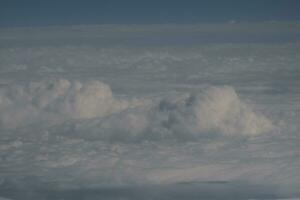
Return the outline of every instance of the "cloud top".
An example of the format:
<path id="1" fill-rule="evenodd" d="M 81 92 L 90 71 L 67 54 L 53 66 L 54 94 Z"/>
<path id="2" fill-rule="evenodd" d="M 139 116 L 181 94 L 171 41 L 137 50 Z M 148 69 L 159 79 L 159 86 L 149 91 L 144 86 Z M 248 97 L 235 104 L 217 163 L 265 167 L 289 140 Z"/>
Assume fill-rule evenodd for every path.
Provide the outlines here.
<path id="1" fill-rule="evenodd" d="M 196 94 L 186 94 L 162 98 L 158 100 L 150 99 L 123 99 L 114 97 L 109 85 L 96 81 L 80 82 L 61 79 L 49 81 L 32 82 L 24 86 L 16 85 L 0 89 L 0 116 L 1 128 L 10 130 L 43 126 L 49 127 L 57 134 L 64 133 L 68 135 L 87 138 L 126 141 L 174 139 L 178 140 L 196 138 L 204 136 L 222 135 L 229 136 L 254 136 L 270 131 L 273 126 L 270 120 L 261 114 L 254 111 L 240 99 L 233 88 L 228 86 L 210 87 Z"/>

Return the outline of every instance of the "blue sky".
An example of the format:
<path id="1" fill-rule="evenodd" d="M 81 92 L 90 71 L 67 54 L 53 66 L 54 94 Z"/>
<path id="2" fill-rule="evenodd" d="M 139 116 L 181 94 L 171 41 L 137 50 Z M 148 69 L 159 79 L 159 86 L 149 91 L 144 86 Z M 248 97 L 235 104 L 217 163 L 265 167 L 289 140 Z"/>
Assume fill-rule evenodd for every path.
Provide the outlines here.
<path id="1" fill-rule="evenodd" d="M 28 26 L 51 25 L 88 24 L 144 24 L 177 23 L 212 23 L 225 22 L 230 20 L 243 21 L 267 21 L 271 20 L 284 21 L 289 21 L 300 20 L 300 0 L 80 0 L 0 0 L 0 26 Z"/>

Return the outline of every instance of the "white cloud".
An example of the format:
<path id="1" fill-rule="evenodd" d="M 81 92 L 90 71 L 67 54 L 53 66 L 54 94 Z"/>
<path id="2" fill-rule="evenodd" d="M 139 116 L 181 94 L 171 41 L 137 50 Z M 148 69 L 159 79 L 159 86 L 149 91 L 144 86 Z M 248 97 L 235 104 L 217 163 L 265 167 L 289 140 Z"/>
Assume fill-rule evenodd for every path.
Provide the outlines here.
<path id="1" fill-rule="evenodd" d="M 262 115 L 254 112 L 249 106 L 242 102 L 232 87 L 227 86 L 219 87 L 211 87 L 197 94 L 193 94 L 170 96 L 157 102 L 150 99 L 125 100 L 114 97 L 109 85 L 96 81 L 91 81 L 83 83 L 76 81 L 71 82 L 64 79 L 50 81 L 32 82 L 25 86 L 16 85 L 8 88 L 3 88 L 0 92 L 0 108 L 1 112 L 0 117 L 2 129 L 16 129 L 24 127 L 47 126 L 52 126 L 56 125 L 55 129 L 59 132 L 69 130 L 70 134 L 74 134 L 81 137 L 88 137 L 101 139 L 134 140 L 188 139 L 200 137 L 204 135 L 214 135 L 219 134 L 229 136 L 239 135 L 252 136 L 267 132 L 272 129 L 272 125 L 271 121 Z M 70 132 L 70 127 L 74 127 Z"/>
<path id="2" fill-rule="evenodd" d="M 0 113 L 1 125 L 4 128 L 13 129 L 40 123 L 50 125 L 63 123 L 65 120 L 72 119 L 84 119 L 96 117 L 103 117 L 127 108 L 129 104 L 125 101 L 113 99 L 111 90 L 109 86 L 97 81 L 93 81 L 83 84 L 77 81 L 71 82 L 64 79 L 59 80 L 35 82 L 32 82 L 25 86 L 16 85 L 8 88 L 2 88 L 0 92 L 0 105 L 1 115 Z"/>
<path id="3" fill-rule="evenodd" d="M 7 88 L 3 88 L 0 92 L 0 108 L 1 112 L 0 117 L 2 128 L 9 129 L 17 129 L 22 127 L 35 126 L 44 126 L 59 125 L 57 132 L 69 130 L 67 127 L 77 126 L 70 134 L 80 135 L 85 132 L 85 137 L 89 137 L 103 139 L 136 140 L 146 139 L 148 140 L 177 139 L 175 140 L 196 138 L 200 136 L 220 134 L 229 136 L 236 135 L 258 135 L 272 129 L 272 125 L 271 121 L 262 115 L 254 112 L 249 106 L 242 102 L 232 87 L 227 86 L 221 87 L 211 87 L 198 94 L 172 97 L 166 99 L 162 99 L 157 103 L 151 99 L 145 100 L 124 100 L 114 98 L 110 86 L 98 81 L 93 81 L 82 83 L 75 81 L 71 82 L 63 79 L 52 81 L 33 82 L 24 87 L 18 85 Z"/>

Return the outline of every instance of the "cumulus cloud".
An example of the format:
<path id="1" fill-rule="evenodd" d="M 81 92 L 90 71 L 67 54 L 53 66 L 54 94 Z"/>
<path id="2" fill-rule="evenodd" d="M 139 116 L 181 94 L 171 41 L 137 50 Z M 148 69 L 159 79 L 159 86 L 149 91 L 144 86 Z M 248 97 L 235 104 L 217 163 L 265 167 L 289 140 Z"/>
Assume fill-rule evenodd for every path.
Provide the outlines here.
<path id="1" fill-rule="evenodd" d="M 195 104 L 195 113 L 197 121 L 197 126 L 200 130 L 205 131 L 215 130 L 215 131 L 223 133 L 227 135 L 236 135 L 240 134 L 245 135 L 257 135 L 271 128 L 272 127 L 271 123 L 267 118 L 260 114 L 253 112 L 249 106 L 242 102 L 232 87 L 225 86 L 218 88 L 214 87 L 210 89 L 205 91 L 204 94 L 200 95 Z"/>
<path id="2" fill-rule="evenodd" d="M 242 102 L 232 87 L 226 86 L 221 87 L 211 87 L 197 94 L 191 94 L 174 101 L 166 100 L 162 100 L 156 108 L 155 110 L 150 113 L 151 133 L 157 134 L 161 137 L 175 136 L 181 138 L 195 138 L 203 136 L 220 134 L 228 136 L 237 136 L 241 135 L 248 136 L 254 136 L 262 133 L 267 132 L 273 128 L 271 121 L 262 115 L 253 111 L 249 106 Z M 161 130 L 157 131 L 158 126 Z"/>
<path id="3" fill-rule="evenodd" d="M 242 102 L 232 87 L 227 86 L 217 87 L 211 87 L 196 94 L 190 94 L 171 96 L 156 101 L 152 100 L 137 100 L 139 99 L 126 100 L 114 97 L 109 85 L 96 81 L 91 81 L 83 83 L 76 81 L 73 82 L 63 79 L 51 81 L 32 82 L 24 86 L 17 85 L 0 89 L 0 113 L 1 127 L 4 129 L 16 129 L 24 127 L 31 127 L 42 126 L 55 127 L 51 130 L 59 134 L 63 132 L 68 135 L 73 135 L 81 137 L 124 141 L 174 139 L 178 140 L 196 138 L 205 135 L 213 135 L 220 134 L 229 136 L 238 135 L 254 136 L 269 131 L 272 127 L 271 121 L 262 115 L 253 111 L 249 106 Z"/>
<path id="4" fill-rule="evenodd" d="M 61 78 L 60 80 L 35 82 L 31 82 L 26 86 L 15 85 L 8 88 L 2 88 L 0 91 L 0 113 L 1 127 L 3 128 L 14 129 L 33 124 L 42 122 L 48 124 L 59 124 L 69 119 L 86 119 L 96 117 L 103 117 L 124 109 L 128 107 L 128 101 L 117 100 L 113 97 L 110 87 L 107 85 L 98 81 L 91 81 L 83 84 L 77 81 L 71 82 Z"/>

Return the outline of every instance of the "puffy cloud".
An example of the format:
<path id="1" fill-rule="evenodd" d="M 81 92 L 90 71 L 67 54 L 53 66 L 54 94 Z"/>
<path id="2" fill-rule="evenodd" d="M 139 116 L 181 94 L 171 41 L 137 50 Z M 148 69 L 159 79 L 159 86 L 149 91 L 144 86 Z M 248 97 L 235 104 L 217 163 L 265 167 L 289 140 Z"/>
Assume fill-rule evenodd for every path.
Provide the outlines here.
<path id="1" fill-rule="evenodd" d="M 149 99 L 123 99 L 114 97 L 109 85 L 96 81 L 79 82 L 61 79 L 52 81 L 31 82 L 24 86 L 16 85 L 0 89 L 0 120 L 2 129 L 13 129 L 48 127 L 53 134 L 65 135 L 89 139 L 96 139 L 120 141 L 163 140 L 168 139 L 182 141 L 205 137 L 213 137 L 217 135 L 234 136 L 253 136 L 270 131 L 273 127 L 272 122 L 261 114 L 254 111 L 240 99 L 232 87 L 226 86 L 207 88 L 196 94 L 170 95 L 159 100 Z"/>
<path id="2" fill-rule="evenodd" d="M 260 114 L 253 112 L 250 107 L 241 101 L 236 93 L 232 87 L 225 86 L 220 88 L 214 87 L 209 89 L 204 92 L 204 95 L 200 95 L 197 99 L 197 101 L 195 104 L 195 113 L 197 121 L 197 126 L 200 131 L 205 132 L 210 131 L 214 131 L 221 132 L 227 135 L 236 135 L 240 134 L 245 135 L 257 135 L 270 129 L 272 126 L 271 122 L 267 118 Z"/>
<path id="3" fill-rule="evenodd" d="M 272 129 L 272 125 L 271 121 L 262 115 L 253 111 L 249 106 L 242 102 L 232 87 L 227 86 L 217 87 L 211 87 L 196 94 L 191 94 L 172 96 L 162 99 L 158 101 L 137 99 L 129 100 L 123 100 L 114 97 L 109 86 L 98 81 L 91 81 L 83 83 L 76 81 L 71 82 L 64 79 L 52 81 L 33 82 L 24 87 L 18 85 L 1 89 L 0 94 L 0 113 L 1 127 L 5 129 L 16 129 L 24 127 L 54 126 L 53 130 L 58 134 L 64 133 L 68 135 L 75 135 L 80 137 L 126 141 L 171 139 L 180 140 L 187 140 L 209 135 L 211 136 L 220 134 L 228 136 L 239 135 L 251 136 L 260 134 L 268 131 Z"/>
<path id="4" fill-rule="evenodd" d="M 14 129 L 39 123 L 51 125 L 63 123 L 65 120 L 72 119 L 86 119 L 96 117 L 103 117 L 127 108 L 129 104 L 125 101 L 113 99 L 111 90 L 109 86 L 98 81 L 91 81 L 84 84 L 76 81 L 72 82 L 61 78 L 60 80 L 35 82 L 30 83 L 26 86 L 15 85 L 8 88 L 2 88 L 0 92 L 0 113 L 1 128 Z"/>
<path id="5" fill-rule="evenodd" d="M 242 102 L 232 87 L 226 86 L 220 87 L 211 87 L 198 94 L 189 95 L 174 102 L 168 100 L 164 100 L 160 102 L 155 111 L 150 114 L 150 121 L 152 125 L 150 129 L 152 133 L 165 134 L 160 136 L 164 137 L 170 135 L 184 139 L 192 138 L 210 135 L 216 135 L 220 134 L 228 136 L 237 136 L 241 135 L 248 136 L 253 136 L 270 131 L 273 127 L 271 121 L 262 115 L 253 111 L 249 106 Z M 157 131 L 158 126 L 161 130 Z M 158 124 L 162 125 L 159 127 Z"/>

